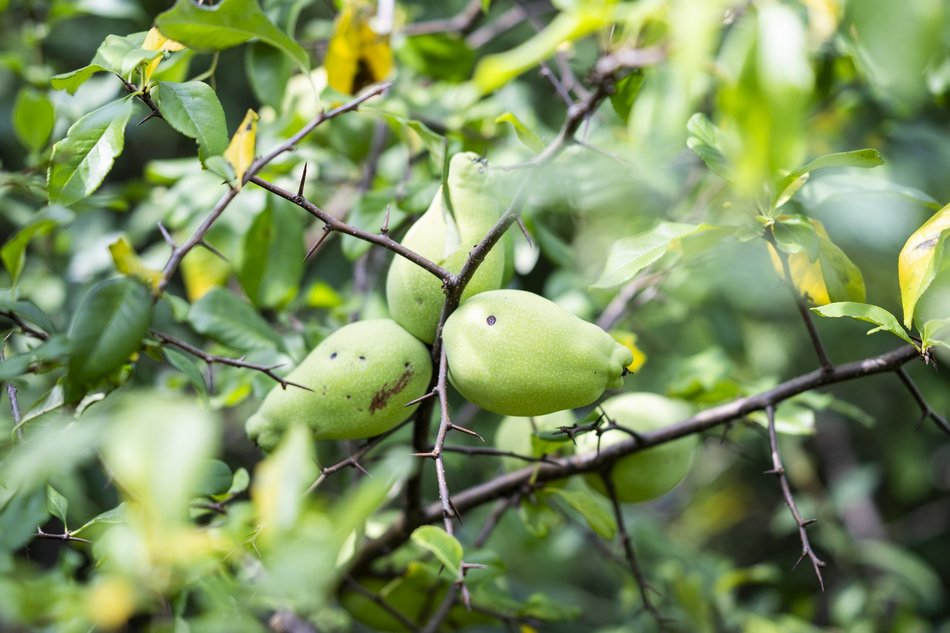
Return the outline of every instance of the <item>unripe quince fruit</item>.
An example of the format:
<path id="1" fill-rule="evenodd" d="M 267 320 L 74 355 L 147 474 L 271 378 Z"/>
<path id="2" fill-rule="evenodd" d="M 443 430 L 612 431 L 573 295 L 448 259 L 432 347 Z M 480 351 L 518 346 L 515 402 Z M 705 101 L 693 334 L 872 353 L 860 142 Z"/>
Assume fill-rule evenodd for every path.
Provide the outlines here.
<path id="1" fill-rule="evenodd" d="M 413 225 L 405 235 L 402 244 L 453 273 L 459 272 L 472 249 L 501 217 L 502 209 L 491 192 L 486 164 L 478 155 L 469 152 L 457 154 L 451 159 L 447 181 L 454 214 L 453 220 L 445 206 L 441 187 L 437 192 L 429 208 Z M 396 256 L 389 270 L 386 285 L 386 296 L 392 318 L 422 341 L 432 344 L 444 300 L 441 280 L 407 259 Z M 480 292 L 501 287 L 505 270 L 505 247 L 497 245 L 488 254 L 465 289 L 462 300 Z"/>
<path id="2" fill-rule="evenodd" d="M 539 436 L 540 433 L 557 431 L 561 427 L 572 427 L 576 421 L 570 410 L 563 410 L 546 415 L 531 417 L 520 417 L 508 416 L 503 419 L 497 428 L 494 441 L 496 449 L 536 458 L 544 456 L 564 456 L 573 453 L 573 444 L 567 435 L 563 435 L 563 441 L 547 440 Z M 502 463 L 507 471 L 527 466 L 528 462 L 512 457 L 502 457 Z"/>
<path id="3" fill-rule="evenodd" d="M 621 387 L 626 366 L 632 362 L 632 352 L 600 328 L 569 313 L 544 297 L 522 290 L 497 290 L 478 294 L 463 303 L 446 321 L 443 334 L 450 381 L 465 398 L 486 410 L 506 415 L 537 416 L 587 405 L 595 401 L 606 389 Z"/>
<path id="4" fill-rule="evenodd" d="M 284 389 L 276 385 L 268 395 L 255 415 L 246 422 L 248 436 L 266 450 L 274 448 L 285 430 L 295 422 L 309 425 L 315 439 L 354 439 L 371 437 L 387 431 L 409 417 L 418 405 L 407 407 L 403 405 L 425 394 L 432 372 L 431 358 L 427 348 L 391 319 L 357 321 L 340 328 L 320 343 L 285 379 L 312 389 L 308 391 L 291 385 Z"/>
<path id="5" fill-rule="evenodd" d="M 652 447 L 621 458 L 613 466 L 610 473 L 619 502 L 639 502 L 651 500 L 661 496 L 673 489 L 685 476 L 689 469 L 697 442 L 696 436 L 689 436 Z M 688 418 L 693 411 L 687 403 L 651 393 L 626 393 L 605 400 L 600 406 L 610 420 L 635 432 L 647 432 L 656 430 Z M 598 451 L 598 444 L 602 448 L 630 438 L 630 434 L 618 429 L 612 429 L 601 434 L 599 438 L 593 431 L 577 437 L 577 453 Z M 606 496 L 606 488 L 600 475 L 590 474 L 584 476 L 588 484 Z"/>

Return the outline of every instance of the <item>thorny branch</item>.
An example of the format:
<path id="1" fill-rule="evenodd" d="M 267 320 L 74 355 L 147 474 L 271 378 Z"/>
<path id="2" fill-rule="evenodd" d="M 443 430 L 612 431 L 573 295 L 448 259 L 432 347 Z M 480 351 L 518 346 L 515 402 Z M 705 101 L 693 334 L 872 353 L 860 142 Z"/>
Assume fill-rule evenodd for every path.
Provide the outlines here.
<path id="1" fill-rule="evenodd" d="M 637 439 L 631 438 L 604 448 L 596 453 L 589 453 L 556 459 L 554 463 L 535 464 L 500 476 L 457 493 L 453 497 L 453 507 L 461 512 L 510 495 L 532 482 L 543 482 L 566 478 L 577 474 L 601 470 L 621 457 L 657 445 L 714 428 L 784 401 L 796 395 L 821 387 L 892 371 L 919 356 L 918 349 L 907 345 L 886 353 L 850 363 L 835 366 L 828 372 L 818 369 L 784 382 L 769 390 L 707 409 L 687 419 L 659 430 L 640 434 Z M 410 521 L 404 513 L 382 536 L 366 543 L 353 559 L 350 566 L 354 569 L 362 568 L 407 540 L 416 526 L 441 520 L 443 516 L 442 502 L 436 502 L 427 506 Z"/>
<path id="2" fill-rule="evenodd" d="M 292 151 L 300 141 L 321 124 L 340 115 L 357 109 L 366 101 L 382 94 L 391 86 L 391 82 L 385 82 L 375 86 L 352 100 L 328 111 L 323 112 L 313 119 L 289 139 L 253 162 L 244 175 L 242 182 L 246 183 L 256 176 L 263 168 L 283 153 Z M 179 245 L 171 244 L 172 252 L 162 271 L 162 276 L 157 289 L 159 293 L 164 290 L 185 255 L 204 241 L 205 235 L 240 191 L 234 187 L 229 187 L 227 191 L 223 194 L 209 214 L 187 241 Z M 340 226 L 346 223 L 337 220 Z M 343 232 L 341 227 L 333 229 Z"/>
<path id="3" fill-rule="evenodd" d="M 818 333 L 817 328 L 803 296 L 796 287 L 795 282 L 792 276 L 787 254 L 779 248 L 771 228 L 765 230 L 765 238 L 774 250 L 781 263 L 785 282 L 795 301 L 798 310 L 807 330 L 821 367 L 825 371 L 830 371 L 833 367 Z"/>
<path id="4" fill-rule="evenodd" d="M 812 548 L 807 532 L 807 526 L 815 522 L 814 518 L 808 521 L 803 519 L 796 505 L 786 474 L 779 450 L 775 422 L 775 404 L 770 404 L 765 407 L 768 420 L 768 431 L 772 464 L 773 468 L 765 473 L 777 475 L 785 502 L 796 522 L 802 546 L 802 552 L 795 566 L 807 557 L 811 562 L 820 586 L 823 592 L 824 586 L 821 568 L 825 566 L 825 562 L 820 559 Z"/>
<path id="5" fill-rule="evenodd" d="M 921 409 L 922 413 L 920 423 L 922 424 L 927 418 L 932 419 L 939 429 L 945 433 L 950 434 L 950 425 L 946 418 L 933 409 L 907 372 L 905 368 L 899 367 L 896 371 L 897 375 L 908 390 Z"/>
<path id="6" fill-rule="evenodd" d="M 618 533 L 627 563 L 634 578 L 639 588 L 644 609 L 648 612 L 657 624 L 660 631 L 666 631 L 664 619 L 650 597 L 650 593 L 653 589 L 647 580 L 638 560 L 628 531 L 626 527 L 621 504 L 617 496 L 616 487 L 608 471 L 601 471 L 601 477 L 611 502 Z"/>
<path id="7" fill-rule="evenodd" d="M 152 331 L 152 335 L 164 344 L 171 345 L 203 360 L 210 365 L 217 364 L 249 369 L 261 372 L 280 384 L 283 389 L 291 386 L 310 391 L 308 387 L 287 380 L 272 371 L 282 366 L 281 364 L 267 366 L 248 362 L 242 359 L 238 359 L 211 354 L 200 348 L 165 333 L 157 331 Z"/>

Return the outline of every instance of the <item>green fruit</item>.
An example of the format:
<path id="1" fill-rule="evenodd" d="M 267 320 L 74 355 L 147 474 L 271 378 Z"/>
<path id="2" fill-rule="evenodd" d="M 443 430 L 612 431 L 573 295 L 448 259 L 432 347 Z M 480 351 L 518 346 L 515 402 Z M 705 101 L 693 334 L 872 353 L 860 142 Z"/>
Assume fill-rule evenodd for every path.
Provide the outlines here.
<path id="1" fill-rule="evenodd" d="M 519 417 L 507 416 L 500 423 L 495 435 L 495 447 L 500 450 L 533 457 L 570 455 L 573 451 L 573 444 L 567 435 L 563 435 L 561 440 L 548 440 L 540 437 L 539 433 L 556 431 L 561 427 L 569 427 L 575 424 L 575 419 L 571 411 L 566 410 L 535 417 Z M 526 466 L 528 462 L 512 457 L 503 457 L 502 462 L 506 470 L 513 470 Z"/>
<path id="2" fill-rule="evenodd" d="M 697 442 L 696 436 L 688 436 L 647 449 L 622 458 L 615 463 L 610 474 L 620 502 L 641 502 L 657 498 L 672 490 L 684 477 L 688 471 Z M 637 432 L 653 431 L 688 418 L 692 414 L 691 407 L 686 403 L 650 393 L 626 393 L 606 400 L 600 405 L 609 419 L 621 426 Z M 600 434 L 599 443 L 601 448 L 630 438 L 630 434 L 618 429 L 613 429 Z M 577 453 L 597 451 L 598 447 L 597 433 L 587 433 L 577 438 Z M 588 474 L 585 479 L 594 489 L 606 495 L 606 488 L 600 475 Z"/>
<path id="3" fill-rule="evenodd" d="M 501 217 L 502 209 L 492 194 L 486 164 L 475 153 L 458 153 L 451 159 L 447 181 L 454 213 L 454 220 L 446 209 L 440 187 L 427 211 L 415 222 L 404 237 L 401 244 L 456 274 L 466 261 L 471 250 Z M 407 259 L 396 256 L 389 270 L 386 285 L 386 296 L 392 318 L 422 341 L 432 344 L 444 300 L 441 280 Z M 501 288 L 506 267 L 505 248 L 499 245 L 488 254 L 465 289 L 462 300 L 483 291 Z"/>
<path id="4" fill-rule="evenodd" d="M 461 305 L 447 320 L 442 334 L 452 384 L 468 400 L 487 410 L 506 415 L 537 416 L 587 405 L 595 401 L 606 389 L 621 387 L 626 366 L 632 362 L 632 352 L 600 328 L 573 315 L 541 296 L 521 290 L 496 290 L 476 295 Z"/>
<path id="5" fill-rule="evenodd" d="M 309 425 L 315 439 L 355 439 L 375 436 L 392 428 L 409 417 L 418 405 L 406 408 L 405 404 L 425 393 L 432 374 L 432 365 L 428 349 L 391 319 L 359 321 L 340 328 L 320 343 L 286 379 L 312 389 L 308 391 L 292 386 L 282 389 L 278 384 L 268 395 L 255 415 L 246 422 L 248 436 L 266 450 L 273 449 L 288 426 L 298 423 Z"/>

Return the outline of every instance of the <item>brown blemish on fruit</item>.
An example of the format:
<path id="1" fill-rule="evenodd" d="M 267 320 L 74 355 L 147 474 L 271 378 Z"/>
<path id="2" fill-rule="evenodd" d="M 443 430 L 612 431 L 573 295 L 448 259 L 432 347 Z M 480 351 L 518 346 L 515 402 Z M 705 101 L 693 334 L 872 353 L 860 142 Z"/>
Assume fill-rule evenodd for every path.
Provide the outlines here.
<path id="1" fill-rule="evenodd" d="M 384 383 L 382 387 L 373 395 L 369 409 L 370 414 L 371 414 L 386 407 L 390 399 L 406 388 L 409 384 L 414 373 L 413 369 L 410 365 L 403 372 L 391 387 L 388 383 Z"/>

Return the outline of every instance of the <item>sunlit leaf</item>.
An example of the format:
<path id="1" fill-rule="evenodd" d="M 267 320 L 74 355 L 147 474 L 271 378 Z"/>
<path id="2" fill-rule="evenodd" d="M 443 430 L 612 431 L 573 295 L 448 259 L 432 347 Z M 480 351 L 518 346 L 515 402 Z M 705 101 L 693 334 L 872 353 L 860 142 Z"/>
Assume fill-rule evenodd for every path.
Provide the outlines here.
<path id="1" fill-rule="evenodd" d="M 885 162 L 878 151 L 874 149 L 863 149 L 846 152 L 834 153 L 821 156 L 788 174 L 777 183 L 773 203 L 773 208 L 781 207 L 806 183 L 811 172 L 826 168 L 842 167 L 861 168 L 873 168 L 881 165 Z"/>
<path id="2" fill-rule="evenodd" d="M 711 170 L 728 181 L 733 177 L 731 165 L 725 154 L 723 147 L 724 143 L 721 131 L 708 118 L 704 113 L 694 113 L 687 122 L 688 139 L 687 146 L 695 152 Z"/>
<path id="3" fill-rule="evenodd" d="M 357 0 L 347 0 L 336 20 L 324 62 L 329 86 L 343 94 L 354 94 L 367 85 L 383 80 L 390 74 L 393 64 L 392 53 L 387 36 L 375 32 L 369 24 L 371 6 Z"/>
<path id="4" fill-rule="evenodd" d="M 165 52 L 176 52 L 182 50 L 187 47 L 181 43 L 166 37 L 156 28 L 152 27 L 147 33 L 144 41 L 142 45 L 142 49 Z M 163 58 L 157 57 L 146 65 L 143 70 L 143 76 L 146 83 L 150 81 L 152 75 L 160 63 Z"/>
<path id="5" fill-rule="evenodd" d="M 155 291 L 162 279 L 162 271 L 149 268 L 139 258 L 131 244 L 123 235 L 109 245 L 109 250 L 117 270 L 123 274 L 138 279 Z"/>
<path id="6" fill-rule="evenodd" d="M 904 325 L 909 328 L 912 324 L 916 306 L 921 297 L 930 285 L 943 265 L 943 258 L 947 237 L 950 233 L 950 204 L 940 210 L 912 234 L 903 246 L 898 259 L 898 269 L 904 319 Z"/>
<path id="7" fill-rule="evenodd" d="M 265 539 L 274 537 L 290 529 L 298 521 L 304 502 L 303 493 L 312 482 L 317 472 L 317 467 L 313 460 L 311 434 L 305 427 L 295 425 L 288 430 L 277 449 L 257 465 L 251 488 L 251 496 L 258 521 L 261 525 Z"/>
<path id="8" fill-rule="evenodd" d="M 916 346 L 894 315 L 879 306 L 861 303 L 849 302 L 838 302 L 812 308 L 813 312 L 825 317 L 848 317 L 868 322 L 877 326 L 866 333 L 871 334 L 882 330 L 890 332 L 908 343 Z"/>
<path id="9" fill-rule="evenodd" d="M 544 142 L 532 131 L 525 126 L 516 115 L 510 112 L 506 112 L 495 119 L 495 123 L 509 123 L 514 129 L 519 140 L 529 149 L 536 154 L 544 148 Z"/>
<path id="10" fill-rule="evenodd" d="M 420 527 L 413 531 L 410 539 L 416 544 L 432 553 L 446 568 L 452 578 L 459 577 L 463 554 L 463 548 L 457 539 L 440 528 L 435 526 L 427 525 Z"/>
<path id="11" fill-rule="evenodd" d="M 668 222 L 660 222 L 652 229 L 634 236 L 620 239 L 612 245 L 603 272 L 592 288 L 611 289 L 624 284 L 635 278 L 642 270 L 658 260 L 669 251 L 672 244 L 677 240 L 691 234 L 704 229 L 706 225 L 698 225 Z"/>
<path id="12" fill-rule="evenodd" d="M 199 247 L 190 250 L 182 261 L 180 269 L 186 292 L 189 301 L 196 302 L 214 288 L 226 285 L 231 272 L 231 264 L 206 248 Z"/>
<path id="13" fill-rule="evenodd" d="M 47 509 L 50 514 L 58 519 L 64 524 L 64 528 L 68 530 L 67 518 L 68 506 L 68 500 L 58 491 L 52 485 L 47 485 L 46 489 L 47 497 Z"/>
<path id="14" fill-rule="evenodd" d="M 567 42 L 572 42 L 609 25 L 614 15 L 610 3 L 583 3 L 573 11 L 560 13 L 537 34 L 513 49 L 483 57 L 476 66 L 473 79 L 475 84 L 482 93 L 493 92 L 529 69 L 534 67 L 554 54 L 558 47 Z"/>
<path id="15" fill-rule="evenodd" d="M 134 97 L 130 96 L 109 103 L 85 115 L 70 127 L 65 138 L 54 145 L 48 176 L 49 201 L 65 205 L 70 205 L 92 194 L 101 184 L 113 166 L 115 159 L 123 151 L 125 127 L 134 109 Z"/>
<path id="16" fill-rule="evenodd" d="M 234 170 L 236 187 L 239 190 L 242 186 L 245 173 L 252 163 L 255 155 L 257 123 L 259 116 L 255 111 L 248 109 L 247 113 L 233 136 L 224 153 L 224 157 Z"/>

